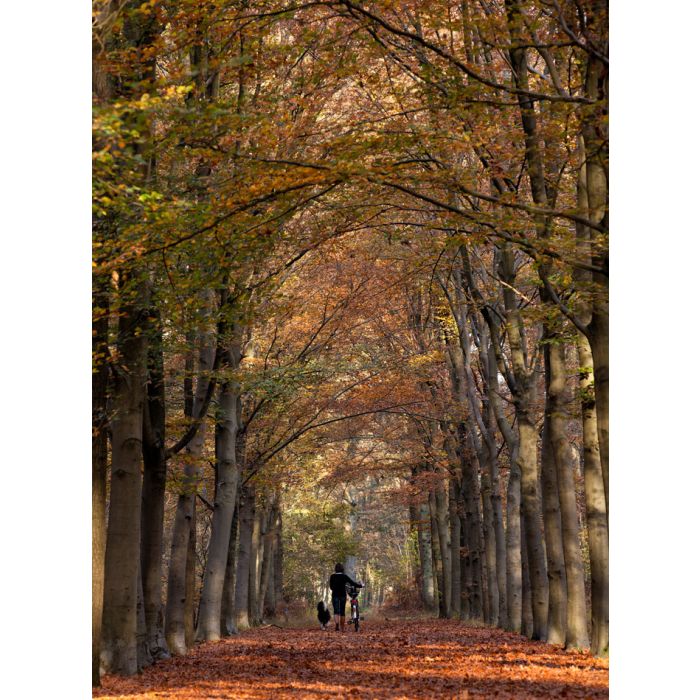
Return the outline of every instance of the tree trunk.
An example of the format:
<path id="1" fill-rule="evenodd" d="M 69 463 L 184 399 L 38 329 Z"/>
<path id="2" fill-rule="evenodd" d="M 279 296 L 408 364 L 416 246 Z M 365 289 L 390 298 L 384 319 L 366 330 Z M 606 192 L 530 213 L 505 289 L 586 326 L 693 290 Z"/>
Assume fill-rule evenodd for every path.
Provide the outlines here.
<path id="1" fill-rule="evenodd" d="M 162 332 L 158 309 L 151 309 L 151 316 L 156 320 L 151 325 L 151 345 L 148 352 L 148 369 L 147 400 L 144 412 L 144 427 L 143 458 L 144 462 L 141 531 L 141 566 L 146 642 L 149 653 L 155 659 L 168 658 L 169 654 L 164 634 L 164 614 L 162 600 L 163 533 L 166 475 L 165 442 L 165 394 L 163 370 Z"/>
<path id="2" fill-rule="evenodd" d="M 460 620 L 466 620 L 471 619 L 470 598 L 471 582 L 472 576 L 470 568 L 468 538 L 468 521 L 463 497 L 462 501 L 459 505 L 458 510 L 461 524 L 460 531 L 460 544 L 461 554 L 460 558 L 461 574 L 461 588 L 460 595 L 461 599 L 460 614 Z"/>
<path id="3" fill-rule="evenodd" d="M 200 601 L 199 616 L 196 637 L 201 640 L 214 641 L 221 638 L 221 610 L 233 515 L 237 498 L 239 474 L 236 458 L 237 416 L 236 412 L 239 389 L 233 381 L 228 381 L 221 388 L 219 403 L 219 418 L 216 429 L 216 448 L 217 482 L 211 526 L 211 532 L 204 575 L 203 591 Z"/>
<path id="4" fill-rule="evenodd" d="M 195 639 L 195 618 L 196 574 L 197 556 L 196 552 L 197 534 L 197 502 L 195 497 L 192 502 L 192 508 L 191 525 L 189 531 L 186 559 L 185 580 L 185 598 L 183 614 L 184 620 L 184 637 L 186 648 L 189 650 L 194 645 Z"/>
<path id="5" fill-rule="evenodd" d="M 444 610 L 441 610 L 441 616 L 450 617 L 451 613 L 451 590 L 452 580 L 451 551 L 449 525 L 448 498 L 445 492 L 445 484 L 442 478 L 436 485 L 435 493 L 437 521 L 440 553 L 442 564 L 440 569 L 442 580 L 442 589 L 444 597 Z"/>
<path id="6" fill-rule="evenodd" d="M 149 648 L 146 621 L 146 617 L 143 590 L 143 576 L 139 565 L 137 577 L 137 655 L 138 671 L 140 672 L 149 665 L 152 665 L 154 660 Z"/>
<path id="7" fill-rule="evenodd" d="M 258 596 L 258 617 L 261 623 L 264 618 L 266 597 L 272 574 L 274 553 L 274 512 L 272 508 L 268 516 L 264 534 L 262 540 L 262 558 L 261 565 L 260 584 Z"/>
<path id="8" fill-rule="evenodd" d="M 592 359 L 587 339 L 581 333 L 577 337 L 579 357 L 579 387 L 582 398 L 582 423 L 584 454 L 584 483 L 591 577 L 592 619 L 591 652 L 598 656 L 607 656 L 609 644 L 609 622 L 608 577 L 609 566 L 608 523 L 605 505 L 605 492 L 599 453 L 595 406 L 595 393 L 591 375 Z"/>
<path id="9" fill-rule="evenodd" d="M 437 510 L 435 493 L 432 489 L 429 494 L 430 528 L 431 526 L 431 552 L 433 568 L 434 584 L 434 589 L 437 593 L 437 606 L 438 616 L 444 618 L 446 614 L 444 586 L 444 577 L 442 571 L 443 562 L 440 549 L 440 541 Z"/>
<path id="10" fill-rule="evenodd" d="M 280 519 L 279 497 L 278 495 L 271 514 L 271 524 L 270 533 L 271 545 L 269 561 L 270 570 L 268 575 L 269 579 L 265 591 L 263 612 L 264 616 L 269 617 L 274 616 L 278 604 L 277 593 L 277 587 L 275 578 L 277 574 L 276 559 L 276 549 L 278 545 L 278 530 Z"/>
<path id="11" fill-rule="evenodd" d="M 508 620 L 506 629 L 518 633 L 523 633 L 522 623 L 523 615 L 522 543 L 521 522 L 521 476 L 516 454 L 516 462 L 511 461 L 511 465 L 507 489 L 507 501 L 506 560 L 507 616 Z"/>
<path id="12" fill-rule="evenodd" d="M 459 454 L 462 471 L 462 493 L 467 521 L 467 538 L 470 576 L 469 583 L 469 614 L 472 621 L 483 622 L 485 618 L 485 605 L 482 578 L 482 544 L 481 519 L 479 509 L 478 469 L 475 463 L 476 457 L 469 451 L 467 441 L 467 427 L 462 423 L 458 424 L 459 447 Z"/>
<path id="13" fill-rule="evenodd" d="M 601 470 L 605 492 L 606 510 L 606 517 L 609 517 L 609 482 L 608 478 L 609 412 L 608 354 L 609 343 L 608 316 L 606 310 L 602 309 L 603 304 L 601 302 L 594 304 L 592 317 L 588 335 L 592 356 L 594 370 L 596 418 L 598 436 Z"/>
<path id="14" fill-rule="evenodd" d="M 487 452 L 488 448 L 483 442 L 478 452 L 478 457 L 481 469 L 481 498 L 483 517 L 482 527 L 483 533 L 485 557 L 486 589 L 488 597 L 488 616 L 485 621 L 491 626 L 495 626 L 498 622 L 499 606 L 498 580 L 496 550 L 496 538 L 495 534 L 491 478 L 491 468 Z"/>
<path id="15" fill-rule="evenodd" d="M 429 504 L 424 500 L 418 507 L 418 544 L 422 583 L 421 594 L 424 606 L 433 611 L 435 607 L 435 596 L 434 581 L 430 534 L 430 517 Z"/>
<path id="16" fill-rule="evenodd" d="M 585 152 L 585 169 L 588 217 L 592 222 L 602 227 L 602 232 L 591 230 L 595 253 L 591 259 L 597 266 L 607 270 L 608 263 L 608 192 L 607 93 L 608 68 L 600 59 L 591 55 L 588 59 L 585 87 L 587 96 L 596 102 L 595 109 L 589 110 L 584 117 L 581 130 Z M 595 287 L 591 307 L 592 314 L 587 333 L 592 353 L 595 383 L 595 403 L 601 468 L 605 490 L 606 512 L 609 517 L 608 471 L 609 419 L 608 347 L 609 341 L 608 275 L 596 272 L 591 276 Z M 607 7 L 600 2 L 592 20 L 598 27 L 602 45 L 607 46 Z"/>
<path id="17" fill-rule="evenodd" d="M 567 588 L 562 537 L 560 506 L 556 467 L 550 437 L 550 427 L 551 405 L 548 396 L 545 409 L 545 420 L 542 438 L 541 459 L 541 470 L 544 516 L 544 525 L 547 565 L 547 573 L 549 582 L 548 613 L 548 629 L 547 640 L 549 644 L 564 645 L 566 638 L 567 616 Z M 545 346 L 545 376 L 549 377 L 549 346 Z"/>
<path id="18" fill-rule="evenodd" d="M 524 520 L 524 516 L 521 516 L 521 523 L 520 527 L 521 535 L 522 586 L 522 615 L 521 626 L 522 634 L 528 637 L 532 638 L 534 624 L 533 615 L 532 592 L 530 584 L 528 553 L 526 538 L 526 529 Z"/>
<path id="19" fill-rule="evenodd" d="M 450 554 L 451 566 L 451 597 L 450 616 L 459 620 L 461 612 L 461 566 L 460 547 L 461 525 L 458 512 L 458 502 L 460 498 L 459 486 L 454 478 L 449 478 L 449 506 L 450 536 L 451 550 Z"/>
<path id="20" fill-rule="evenodd" d="M 237 499 L 236 505 L 232 519 L 225 576 L 224 588 L 222 598 L 221 630 L 224 636 L 229 636 L 237 634 L 235 623 L 234 605 L 236 560 L 239 512 Z"/>
<path id="21" fill-rule="evenodd" d="M 275 571 L 274 577 L 275 585 L 275 595 L 276 605 L 280 605 L 284 601 L 284 597 L 283 582 L 284 584 L 283 567 L 284 560 L 282 531 L 283 525 L 282 512 L 279 508 L 277 517 L 276 534 L 276 541 L 274 561 Z"/>
<path id="22" fill-rule="evenodd" d="M 249 584 L 249 573 L 251 566 L 251 551 L 253 531 L 253 522 L 255 518 L 255 494 L 254 487 L 249 483 L 241 487 L 241 492 L 239 506 L 240 510 L 239 525 L 239 542 L 236 565 L 235 602 L 235 622 L 236 628 L 239 632 L 248 629 L 251 625 L 248 614 Z"/>
<path id="23" fill-rule="evenodd" d="M 579 526 L 574 478 L 574 465 L 566 430 L 567 424 L 566 412 L 570 401 L 566 385 L 566 365 L 565 346 L 560 343 L 554 343 L 549 346 L 549 360 L 550 368 L 548 388 L 550 415 L 549 422 L 551 446 L 557 472 L 567 589 L 566 648 L 587 649 L 589 646 L 584 571 L 581 550 Z"/>
<path id="24" fill-rule="evenodd" d="M 528 414 L 520 409 L 518 417 L 519 443 L 519 461 L 522 477 L 522 503 L 524 512 L 525 532 L 532 603 L 533 625 L 533 640 L 547 640 L 548 596 L 548 583 L 544 549 L 542 539 L 542 514 L 537 457 L 537 435 L 535 427 Z"/>
<path id="25" fill-rule="evenodd" d="M 107 393 L 109 377 L 108 353 L 109 283 L 107 279 L 96 277 L 93 281 L 93 332 L 92 341 L 93 363 L 92 390 L 92 603 L 92 687 L 100 686 L 100 656 L 104 585 L 104 565 L 106 533 L 106 503 L 108 458 L 107 431 Z"/>
<path id="26" fill-rule="evenodd" d="M 258 626 L 260 622 L 258 615 L 258 603 L 260 563 L 261 555 L 261 539 L 262 519 L 264 515 L 264 510 L 262 506 L 256 504 L 251 537 L 250 563 L 249 570 L 248 605 L 249 624 L 252 626 Z"/>
<path id="27" fill-rule="evenodd" d="M 197 482 L 199 474 L 198 460 L 200 460 L 205 438 L 206 421 L 202 421 L 194 437 L 186 447 L 187 458 L 181 490 L 178 500 L 173 530 L 167 588 L 166 617 L 165 630 L 168 647 L 171 653 L 178 655 L 185 655 L 189 647 L 188 643 L 193 623 L 191 619 L 194 601 L 194 569 L 196 557 L 194 549 L 196 529 L 195 515 Z M 199 415 L 205 400 L 209 380 L 207 376 L 214 364 L 215 347 L 211 337 L 207 334 L 200 336 L 199 365 L 199 377 L 193 405 L 193 414 L 190 418 Z"/>
<path id="28" fill-rule="evenodd" d="M 130 291 L 136 297 L 123 303 L 120 309 L 119 332 L 119 361 L 115 364 L 114 413 L 112 424 L 112 457 L 109 520 L 106 541 L 104 603 L 102 630 L 102 664 L 106 672 L 123 675 L 135 674 L 138 669 L 136 634 L 137 630 L 137 581 L 139 569 L 142 448 L 142 415 L 145 391 L 146 369 L 146 335 L 142 332 L 146 326 L 146 288 L 143 280 L 136 280 L 137 289 Z M 122 289 L 124 298 L 129 290 Z"/>

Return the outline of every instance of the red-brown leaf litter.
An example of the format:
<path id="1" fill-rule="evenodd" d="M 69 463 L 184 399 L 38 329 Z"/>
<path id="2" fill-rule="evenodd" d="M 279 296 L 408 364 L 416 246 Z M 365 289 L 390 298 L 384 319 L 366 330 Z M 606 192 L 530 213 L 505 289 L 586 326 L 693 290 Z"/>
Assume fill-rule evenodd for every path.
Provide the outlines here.
<path id="1" fill-rule="evenodd" d="M 358 633 L 348 630 L 344 633 L 314 629 L 282 629 L 272 626 L 255 629 L 225 640 L 198 645 L 188 656 L 161 661 L 134 678 L 104 677 L 102 687 L 93 691 L 94 698 L 132 700 L 207 698 L 244 700 L 270 698 L 280 699 L 371 698 L 413 699 L 422 698 L 608 698 L 608 662 L 583 653 L 573 652 L 496 629 L 474 628 L 453 620 L 423 620 L 367 621 Z"/>

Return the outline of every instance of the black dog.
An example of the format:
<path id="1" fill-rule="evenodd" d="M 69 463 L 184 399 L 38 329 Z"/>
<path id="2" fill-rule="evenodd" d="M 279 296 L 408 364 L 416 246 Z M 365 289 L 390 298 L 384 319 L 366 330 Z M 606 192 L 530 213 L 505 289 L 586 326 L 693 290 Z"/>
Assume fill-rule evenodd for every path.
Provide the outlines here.
<path id="1" fill-rule="evenodd" d="M 317 606 L 317 617 L 322 629 L 326 630 L 331 617 L 330 613 L 324 601 L 320 601 Z"/>

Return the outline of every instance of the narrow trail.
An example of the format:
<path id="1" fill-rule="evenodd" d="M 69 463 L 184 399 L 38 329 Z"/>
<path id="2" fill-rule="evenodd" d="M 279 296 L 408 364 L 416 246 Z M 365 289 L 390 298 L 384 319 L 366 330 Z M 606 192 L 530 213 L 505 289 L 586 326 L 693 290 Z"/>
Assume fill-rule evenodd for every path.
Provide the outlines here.
<path id="1" fill-rule="evenodd" d="M 367 622 L 361 632 L 323 632 L 317 629 L 281 629 L 274 627 L 251 630 L 222 642 L 201 644 L 188 656 L 163 661 L 132 678 L 105 677 L 102 687 L 93 691 L 93 698 L 129 700 L 211 698 L 225 699 L 376 698 L 409 699 L 430 698 L 608 698 L 608 662 L 581 653 L 565 652 L 559 648 L 499 630 L 468 627 L 456 621 L 422 619 L 415 621 Z"/>

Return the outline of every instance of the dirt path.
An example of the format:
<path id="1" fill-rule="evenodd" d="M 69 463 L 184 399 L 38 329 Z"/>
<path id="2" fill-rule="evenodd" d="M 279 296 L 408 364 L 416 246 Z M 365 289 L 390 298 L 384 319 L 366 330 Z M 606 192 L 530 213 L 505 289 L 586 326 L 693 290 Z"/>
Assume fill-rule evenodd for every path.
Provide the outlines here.
<path id="1" fill-rule="evenodd" d="M 561 649 L 498 630 L 470 628 L 455 621 L 422 620 L 366 623 L 359 633 L 322 632 L 317 629 L 294 630 L 271 627 L 249 631 L 233 639 L 199 645 L 189 656 L 160 662 L 139 676 L 126 679 L 107 677 L 93 697 L 148 700 L 170 698 L 183 700 L 192 698 L 247 699 L 402 698 L 608 698 L 608 663 L 586 655 L 566 652 Z"/>

